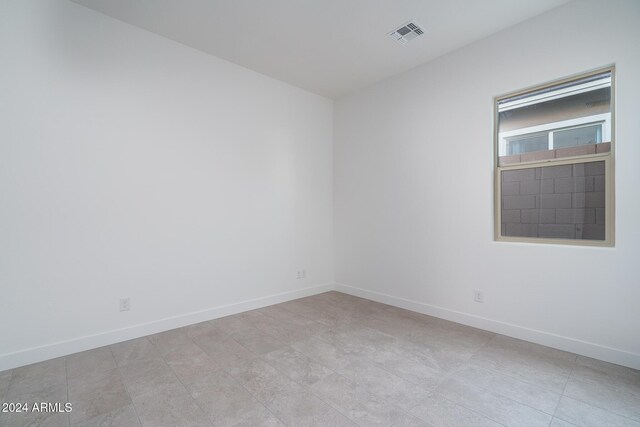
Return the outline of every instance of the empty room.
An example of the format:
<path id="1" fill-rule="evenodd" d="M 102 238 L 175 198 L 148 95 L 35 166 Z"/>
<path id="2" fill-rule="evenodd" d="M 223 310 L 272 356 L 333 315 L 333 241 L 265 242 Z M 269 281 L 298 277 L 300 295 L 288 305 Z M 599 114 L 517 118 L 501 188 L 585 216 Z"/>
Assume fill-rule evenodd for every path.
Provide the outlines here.
<path id="1" fill-rule="evenodd" d="M 640 426 L 640 0 L 0 0 L 0 426 L 545 426 Z"/>

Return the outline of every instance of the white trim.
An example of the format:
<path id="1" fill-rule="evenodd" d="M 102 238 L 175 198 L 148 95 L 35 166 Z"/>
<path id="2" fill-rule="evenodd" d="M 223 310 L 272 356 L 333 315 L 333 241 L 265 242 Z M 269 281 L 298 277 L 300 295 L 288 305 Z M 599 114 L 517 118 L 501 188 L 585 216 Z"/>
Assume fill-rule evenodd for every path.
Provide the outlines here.
<path id="1" fill-rule="evenodd" d="M 556 334 L 496 320 L 437 306 L 346 285 L 337 282 L 334 290 L 374 301 L 413 311 L 485 330 L 523 340 L 593 358 L 629 367 L 635 369 L 640 369 L 640 354 L 630 352 L 598 344 Z"/>
<path id="2" fill-rule="evenodd" d="M 536 95 L 522 97 L 512 101 L 506 101 L 498 104 L 498 111 L 501 112 L 536 104 L 548 101 L 567 97 L 604 88 L 611 86 L 611 76 L 605 78 L 588 82 L 582 84 L 570 86 Z"/>
<path id="3" fill-rule="evenodd" d="M 633 353 L 618 349 L 496 320 L 437 306 L 337 283 L 325 284 L 244 301 L 195 312 L 98 334 L 45 345 L 7 354 L 0 355 L 0 371 L 11 369 L 21 366 L 125 341 L 196 323 L 313 295 L 333 290 L 409 310 L 512 337 L 640 370 L 640 354 Z"/>
<path id="4" fill-rule="evenodd" d="M 153 334 L 197 323 L 280 303 L 329 291 L 334 289 L 333 283 L 324 284 L 247 300 L 241 302 L 219 306 L 204 310 L 171 317 L 93 335 L 81 337 L 0 355 L 0 371 L 14 368 L 63 356 Z"/>

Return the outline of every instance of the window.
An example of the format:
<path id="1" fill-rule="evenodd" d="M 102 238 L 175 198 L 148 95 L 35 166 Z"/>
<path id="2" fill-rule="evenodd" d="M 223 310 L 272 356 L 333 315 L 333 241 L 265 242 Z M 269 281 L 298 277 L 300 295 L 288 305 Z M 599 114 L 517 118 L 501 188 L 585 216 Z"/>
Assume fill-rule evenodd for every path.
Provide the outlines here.
<path id="1" fill-rule="evenodd" d="M 596 245 L 607 246 L 613 245 L 613 112 L 613 98 L 614 68 L 607 69 L 497 98 L 495 102 L 496 133 L 495 138 L 496 165 L 495 178 L 495 240 Z"/>

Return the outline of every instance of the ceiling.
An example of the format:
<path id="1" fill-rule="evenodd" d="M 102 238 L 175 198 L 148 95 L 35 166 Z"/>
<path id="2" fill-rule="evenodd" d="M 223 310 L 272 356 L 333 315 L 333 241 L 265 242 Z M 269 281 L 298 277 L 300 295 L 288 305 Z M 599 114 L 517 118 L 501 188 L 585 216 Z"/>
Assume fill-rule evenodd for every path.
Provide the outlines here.
<path id="1" fill-rule="evenodd" d="M 72 0 L 78 3 L 115 18 L 256 71 L 326 97 L 335 98 L 411 68 L 563 4 L 569 0 L 237 0 Z M 424 35 L 402 46 L 386 35 L 409 20 L 416 22 L 426 31 Z"/>

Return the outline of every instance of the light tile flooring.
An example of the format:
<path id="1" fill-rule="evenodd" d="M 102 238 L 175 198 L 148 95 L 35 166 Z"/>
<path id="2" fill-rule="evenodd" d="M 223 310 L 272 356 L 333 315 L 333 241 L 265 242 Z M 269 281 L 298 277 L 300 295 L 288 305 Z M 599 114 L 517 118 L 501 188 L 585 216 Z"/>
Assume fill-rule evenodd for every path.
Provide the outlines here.
<path id="1" fill-rule="evenodd" d="M 315 425 L 342 426 L 365 425 L 422 426 L 640 426 L 640 372 L 335 292 L 330 292 L 109 346 L 0 373 L 0 400 L 7 402 L 71 402 L 74 410 L 67 414 L 0 414 L 0 425 L 87 426 L 296 426 Z"/>

